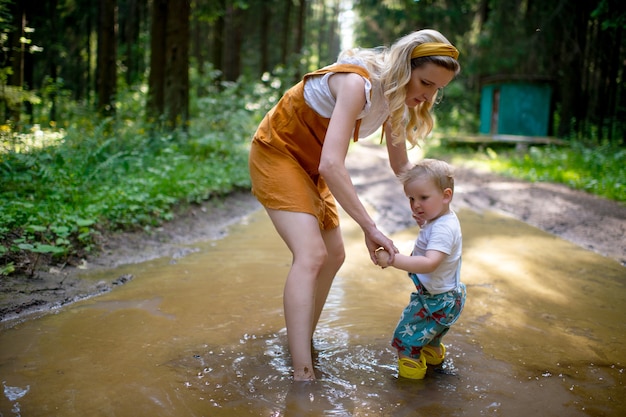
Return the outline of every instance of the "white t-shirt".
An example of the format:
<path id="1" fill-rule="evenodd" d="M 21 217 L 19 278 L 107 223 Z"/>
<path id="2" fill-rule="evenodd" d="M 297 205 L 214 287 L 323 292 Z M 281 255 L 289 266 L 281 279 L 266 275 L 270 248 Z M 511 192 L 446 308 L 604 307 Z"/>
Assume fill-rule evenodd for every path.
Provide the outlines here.
<path id="1" fill-rule="evenodd" d="M 359 131 L 359 138 L 364 138 L 377 131 L 389 115 L 389 109 L 386 101 L 383 95 L 382 86 L 378 82 L 373 83 L 364 77 L 365 83 L 365 88 L 366 104 L 356 119 L 361 119 L 361 125 Z M 336 101 L 331 92 L 328 82 L 329 77 L 335 74 L 331 72 L 323 75 L 310 77 L 306 82 L 304 88 L 304 99 L 308 106 L 321 116 L 327 118 L 331 117 Z M 348 57 L 337 62 L 337 64 L 354 64 L 366 68 L 366 66 L 362 60 L 352 57 Z"/>
<path id="2" fill-rule="evenodd" d="M 428 221 L 420 231 L 414 247 L 412 255 L 419 255 L 424 256 L 427 250 L 436 250 L 444 253 L 448 255 L 439 266 L 436 270 L 429 274 L 416 274 L 424 287 L 432 294 L 438 294 L 456 289 L 460 281 L 459 273 L 461 260 L 462 248 L 462 235 L 459 221 L 455 213 L 451 209 L 450 212 L 438 218 L 431 223 Z"/>

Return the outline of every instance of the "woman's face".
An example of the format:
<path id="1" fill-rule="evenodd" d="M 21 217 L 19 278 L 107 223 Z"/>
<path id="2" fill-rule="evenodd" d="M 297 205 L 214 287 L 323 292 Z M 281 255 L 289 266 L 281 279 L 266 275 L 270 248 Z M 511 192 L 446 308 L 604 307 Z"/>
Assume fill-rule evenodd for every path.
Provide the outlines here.
<path id="1" fill-rule="evenodd" d="M 409 107 L 414 107 L 424 102 L 432 102 L 435 98 L 438 89 L 445 87 L 455 76 L 454 72 L 430 62 L 412 70 L 410 80 L 406 87 L 406 97 L 405 104 Z"/>

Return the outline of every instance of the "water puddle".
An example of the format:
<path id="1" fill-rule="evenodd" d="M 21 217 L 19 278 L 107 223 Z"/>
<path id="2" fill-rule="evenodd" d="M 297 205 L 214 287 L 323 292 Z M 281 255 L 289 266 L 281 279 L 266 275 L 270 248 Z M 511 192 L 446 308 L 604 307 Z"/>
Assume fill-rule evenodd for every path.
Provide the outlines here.
<path id="1" fill-rule="evenodd" d="M 174 263 L 165 259 L 108 271 L 117 275 L 131 272 L 135 278 L 115 291 L 70 305 L 52 314 L 18 324 L 0 331 L 1 416 L 274 416 L 605 416 L 626 414 L 624 367 L 626 363 L 626 269 L 619 264 L 509 218 L 489 213 L 459 212 L 464 232 L 463 279 L 468 288 L 468 302 L 462 317 L 446 338 L 448 357 L 441 367 L 429 370 L 425 381 L 399 380 L 389 339 L 411 290 L 410 280 L 398 270 L 381 270 L 370 264 L 359 230 L 346 218 L 343 225 L 348 257 L 331 291 L 314 343 L 317 368 L 323 376 L 314 383 L 292 384 L 282 310 L 282 288 L 291 258 L 262 210 L 232 227 L 227 238 L 196 245 Z M 396 244 L 406 253 L 418 230 L 409 229 L 393 235 Z"/>

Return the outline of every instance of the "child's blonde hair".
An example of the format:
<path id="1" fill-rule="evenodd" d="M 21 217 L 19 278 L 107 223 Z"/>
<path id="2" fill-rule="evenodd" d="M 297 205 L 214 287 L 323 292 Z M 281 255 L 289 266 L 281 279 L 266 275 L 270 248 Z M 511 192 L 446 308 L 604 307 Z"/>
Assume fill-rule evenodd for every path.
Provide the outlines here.
<path id="1" fill-rule="evenodd" d="M 390 48 L 361 49 L 354 49 L 343 52 L 339 58 L 347 56 L 355 56 L 364 60 L 372 78 L 381 83 L 384 95 L 388 101 L 390 114 L 391 132 L 383 132 L 396 144 L 402 143 L 406 140 L 413 146 L 418 145 L 418 141 L 424 138 L 432 131 L 433 121 L 430 111 L 432 107 L 432 102 L 424 102 L 414 108 L 408 108 L 405 103 L 406 97 L 406 88 L 411 78 L 412 69 L 418 68 L 429 62 L 454 72 L 456 76 L 460 71 L 460 65 L 454 57 L 438 55 L 410 59 L 414 48 L 423 43 L 440 43 L 451 44 L 442 34 L 435 30 L 429 29 L 423 29 L 409 34 L 399 39 Z"/>
<path id="2" fill-rule="evenodd" d="M 433 180 L 436 186 L 442 191 L 449 187 L 454 193 L 454 172 L 453 167 L 444 161 L 435 159 L 423 159 L 415 164 L 412 168 L 399 177 L 400 180 L 404 186 L 413 181 L 419 179 L 428 179 Z"/>

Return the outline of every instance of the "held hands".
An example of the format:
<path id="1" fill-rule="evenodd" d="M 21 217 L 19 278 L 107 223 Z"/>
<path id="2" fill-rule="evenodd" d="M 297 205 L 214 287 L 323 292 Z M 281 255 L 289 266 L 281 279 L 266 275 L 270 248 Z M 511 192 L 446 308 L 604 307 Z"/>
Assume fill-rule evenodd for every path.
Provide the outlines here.
<path id="1" fill-rule="evenodd" d="M 381 247 L 376 250 L 375 253 L 377 261 L 377 264 L 383 269 L 391 265 L 390 259 L 390 255 L 385 249 Z"/>
<path id="2" fill-rule="evenodd" d="M 374 229 L 374 231 L 370 233 L 365 232 L 365 237 L 366 245 L 370 254 L 370 258 L 375 265 L 380 265 L 378 259 L 377 250 L 382 249 L 387 253 L 389 259 L 387 262 L 389 264 L 393 263 L 393 258 L 395 254 L 399 252 L 391 240 L 381 233 L 378 229 Z"/>

